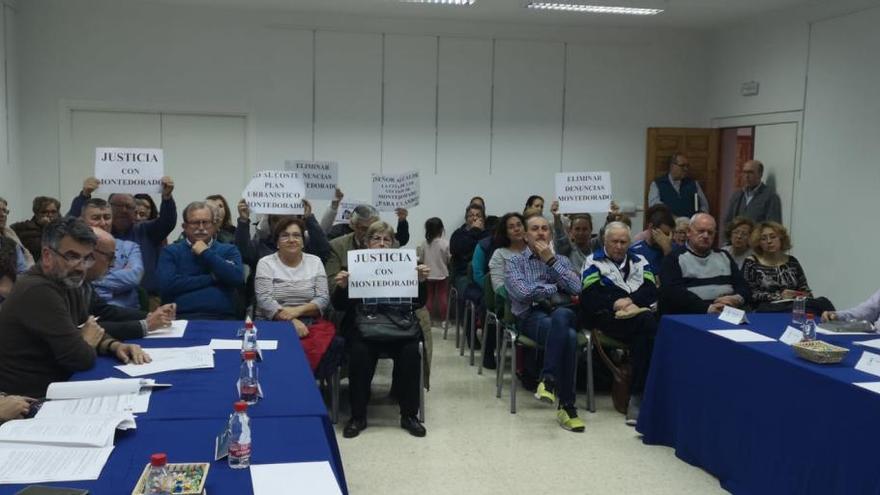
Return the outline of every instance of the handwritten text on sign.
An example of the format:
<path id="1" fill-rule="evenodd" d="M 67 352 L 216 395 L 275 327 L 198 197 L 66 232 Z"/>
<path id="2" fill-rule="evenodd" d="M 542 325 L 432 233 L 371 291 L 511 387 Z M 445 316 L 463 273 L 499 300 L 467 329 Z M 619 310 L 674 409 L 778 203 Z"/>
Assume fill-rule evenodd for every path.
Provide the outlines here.
<path id="1" fill-rule="evenodd" d="M 605 171 L 601 172 L 556 173 L 556 196 L 559 203 L 559 213 L 576 213 L 605 212 L 609 210 L 612 197 L 611 187 L 610 172 Z"/>
<path id="2" fill-rule="evenodd" d="M 419 171 L 415 171 L 397 175 L 372 175 L 372 204 L 380 211 L 393 211 L 398 208 L 410 208 L 419 205 L 420 188 Z"/>
<path id="3" fill-rule="evenodd" d="M 306 192 L 307 199 L 319 199 L 330 200 L 334 199 L 336 189 L 338 182 L 338 163 L 329 161 L 313 161 L 297 160 L 297 161 L 285 161 L 285 169 L 289 171 L 297 171 L 305 184 Z"/>
<path id="4" fill-rule="evenodd" d="M 276 214 L 283 215 L 303 213 L 303 206 L 302 202 L 305 196 L 305 187 L 302 180 L 297 172 L 291 171 L 266 170 L 255 173 L 242 195 L 252 212 L 260 214 Z"/>
<path id="5" fill-rule="evenodd" d="M 349 293 L 350 298 L 405 297 L 413 298 L 418 297 L 418 273 L 416 269 L 417 256 L 415 250 L 409 249 L 363 249 L 348 251 Z"/>
<path id="6" fill-rule="evenodd" d="M 161 180 L 164 174 L 163 149 L 124 148 L 96 148 L 95 157 L 95 176 L 100 182 L 99 188 L 102 193 L 126 193 L 130 194 L 143 193 L 161 193 L 162 189 Z"/>

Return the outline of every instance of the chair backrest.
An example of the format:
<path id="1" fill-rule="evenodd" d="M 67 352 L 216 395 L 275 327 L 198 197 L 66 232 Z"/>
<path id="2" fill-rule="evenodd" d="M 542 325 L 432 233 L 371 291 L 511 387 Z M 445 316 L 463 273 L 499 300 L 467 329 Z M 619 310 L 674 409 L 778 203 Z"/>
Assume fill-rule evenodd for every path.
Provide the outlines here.
<path id="1" fill-rule="evenodd" d="M 487 275 L 484 280 L 483 293 L 483 304 L 487 310 L 497 314 L 496 308 L 497 310 L 495 294 L 494 290 L 492 286 L 491 277 Z"/>

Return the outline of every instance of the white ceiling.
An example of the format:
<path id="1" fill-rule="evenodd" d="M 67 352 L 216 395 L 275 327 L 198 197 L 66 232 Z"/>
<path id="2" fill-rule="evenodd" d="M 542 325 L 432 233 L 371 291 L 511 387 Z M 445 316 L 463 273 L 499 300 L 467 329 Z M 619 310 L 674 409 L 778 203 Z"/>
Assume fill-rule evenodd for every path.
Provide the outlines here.
<path id="1" fill-rule="evenodd" d="M 538 11 L 523 8 L 527 0 L 477 0 L 471 7 L 455 7 L 401 3 L 396 0 L 152 0 L 171 4 L 277 10 L 373 17 L 431 19 L 547 25 L 572 26 L 656 27 L 667 28 L 709 29 L 774 11 L 819 4 L 833 0 L 575 0 L 581 3 L 659 8 L 665 9 L 665 13 L 655 16 L 628 16 Z"/>

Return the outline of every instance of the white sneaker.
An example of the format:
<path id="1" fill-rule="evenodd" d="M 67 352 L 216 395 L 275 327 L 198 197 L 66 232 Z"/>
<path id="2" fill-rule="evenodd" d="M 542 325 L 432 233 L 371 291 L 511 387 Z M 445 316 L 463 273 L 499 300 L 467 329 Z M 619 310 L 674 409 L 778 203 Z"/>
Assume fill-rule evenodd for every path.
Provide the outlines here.
<path id="1" fill-rule="evenodd" d="M 626 425 L 635 427 L 637 423 L 640 409 L 640 405 L 641 397 L 633 395 L 630 398 L 626 414 L 626 419 L 625 421 Z"/>

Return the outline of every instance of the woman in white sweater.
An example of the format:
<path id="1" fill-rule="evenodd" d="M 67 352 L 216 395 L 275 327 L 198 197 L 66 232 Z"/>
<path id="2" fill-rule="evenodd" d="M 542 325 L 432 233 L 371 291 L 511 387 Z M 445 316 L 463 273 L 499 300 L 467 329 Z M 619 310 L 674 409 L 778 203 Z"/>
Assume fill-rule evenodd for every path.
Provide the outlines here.
<path id="1" fill-rule="evenodd" d="M 293 217 L 284 217 L 275 224 L 274 234 L 278 252 L 259 259 L 255 277 L 255 288 L 258 318 L 291 322 L 300 339 L 313 370 L 315 368 L 335 335 L 334 325 L 321 317 L 329 304 L 329 295 L 325 269 L 319 257 L 303 252 L 305 227 L 302 221 Z"/>

